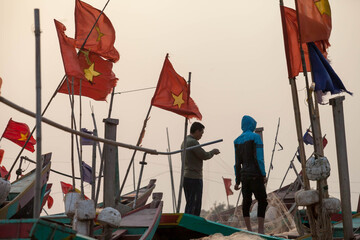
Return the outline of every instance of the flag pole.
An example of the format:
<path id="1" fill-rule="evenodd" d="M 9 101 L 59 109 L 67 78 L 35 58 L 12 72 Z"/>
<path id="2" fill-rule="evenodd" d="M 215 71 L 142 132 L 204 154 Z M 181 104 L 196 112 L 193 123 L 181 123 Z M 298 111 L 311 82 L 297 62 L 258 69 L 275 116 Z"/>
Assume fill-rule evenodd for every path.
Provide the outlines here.
<path id="1" fill-rule="evenodd" d="M 326 180 L 317 181 L 317 189 L 319 193 L 319 202 L 314 206 L 310 206 L 306 209 L 311 209 L 308 212 L 310 226 L 313 238 L 315 239 L 319 238 L 324 239 L 332 239 L 332 235 L 330 217 L 326 216 L 325 210 L 322 205 L 323 198 L 328 198 L 328 186 Z M 310 121 L 312 127 L 314 140 L 314 147 L 315 157 L 323 156 L 323 151 L 322 144 L 319 143 L 319 139 L 322 139 L 320 123 L 319 112 L 317 111 L 316 100 L 315 101 L 315 110 L 311 91 L 310 90 L 304 52 L 302 45 L 301 25 L 298 11 L 299 7 L 298 0 L 295 0 L 297 20 L 298 22 L 298 27 L 301 57 L 304 77 L 305 77 L 305 84 L 306 84 L 308 108 Z M 317 231 L 318 227 L 325 230 L 321 232 Z M 306 174 L 305 170 L 302 174 Z M 319 214 L 315 214 L 317 211 Z"/>
<path id="2" fill-rule="evenodd" d="M 183 147 L 183 151 L 181 157 L 182 161 L 181 162 L 181 166 L 180 183 L 178 197 L 178 201 L 176 213 L 179 213 L 181 205 L 182 190 L 183 186 L 184 178 L 184 171 L 186 156 L 187 138 L 188 119 L 189 118 L 185 117 L 185 123 Z M 188 89 L 188 94 L 186 104 L 188 104 L 190 96 L 190 92 L 191 76 L 191 72 L 189 72 Z"/>
<path id="3" fill-rule="evenodd" d="M 36 168 L 35 189 L 34 200 L 33 207 L 34 205 L 33 214 L 34 218 L 39 218 L 41 209 L 41 183 L 42 159 L 41 155 L 42 147 L 42 141 L 41 115 L 41 70 L 40 37 L 41 32 L 40 29 L 40 22 L 39 9 L 34 9 L 35 27 L 36 49 L 36 60 L 35 58 L 36 64 L 36 129 L 37 127 L 36 136 L 37 143 L 36 156 Z"/>
<path id="4" fill-rule="evenodd" d="M 17 162 L 20 156 L 21 155 L 34 132 L 36 128 L 36 126 L 34 126 L 26 141 L 24 145 L 18 154 L 13 164 L 9 170 L 8 174 L 5 177 L 6 181 Z M 52 101 L 55 97 L 58 91 L 62 85 L 64 81 L 67 77 L 67 75 L 65 74 L 54 92 L 43 111 L 42 112 L 41 116 L 43 116 L 49 107 Z M 100 17 L 103 13 L 110 0 L 108 0 L 104 7 L 103 8 L 95 22 L 88 35 L 85 39 L 79 51 L 78 50 L 78 55 L 85 45 L 88 39 L 96 25 Z"/>

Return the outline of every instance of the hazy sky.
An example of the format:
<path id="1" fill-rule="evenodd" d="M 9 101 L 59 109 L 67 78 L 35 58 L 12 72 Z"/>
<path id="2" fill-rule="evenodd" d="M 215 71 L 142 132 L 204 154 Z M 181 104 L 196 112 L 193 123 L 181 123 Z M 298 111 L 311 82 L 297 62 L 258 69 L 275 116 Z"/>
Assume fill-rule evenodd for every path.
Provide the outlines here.
<path id="1" fill-rule="evenodd" d="M 130 0 L 111 0 L 105 11 L 116 30 L 115 46 L 120 54 L 120 59 L 114 66 L 113 71 L 119 79 L 115 92 L 125 91 L 156 86 L 166 53 L 170 53 L 170 59 L 176 71 L 186 79 L 192 72 L 191 95 L 203 115 L 202 123 L 206 126 L 201 143 L 223 138 L 223 143 L 204 148 L 209 150 L 215 147 L 220 149 L 221 154 L 204 163 L 204 183 L 203 208 L 208 209 L 216 202 L 227 202 L 222 177 L 232 178 L 234 185 L 234 161 L 233 140 L 241 133 L 240 122 L 244 113 L 252 116 L 258 121 L 258 127 L 264 127 L 265 167 L 268 172 L 273 147 L 278 119 L 281 119 L 278 140 L 285 150 L 274 152 L 273 168 L 268 185 L 268 193 L 278 188 L 296 150 L 297 141 L 292 100 L 285 59 L 279 4 L 276 0 L 243 1 L 235 0 L 224 1 L 206 0 L 189 1 L 157 0 L 148 1 Z M 42 103 L 43 109 L 65 74 L 53 19 L 61 21 L 67 28 L 66 35 L 74 37 L 74 0 L 58 1 L 0 0 L 0 75 L 3 79 L 2 96 L 25 108 L 35 112 L 35 59 L 34 8 L 40 8 L 41 41 Z M 360 129 L 358 121 L 360 117 L 359 98 L 360 86 L 358 74 L 360 63 L 360 14 L 360 0 L 335 1 L 331 0 L 333 28 L 330 40 L 329 58 L 333 67 L 349 91 L 355 92 L 353 96 L 345 95 L 344 107 L 347 147 L 352 197 L 352 209 L 356 209 L 360 190 L 359 157 Z M 118 119 L 117 141 L 135 145 L 155 89 L 115 95 L 112 117 Z M 153 106 L 143 142 L 144 147 L 167 151 L 166 127 L 169 131 L 171 150 L 179 149 L 184 133 L 184 118 Z M 52 168 L 71 175 L 70 152 L 70 135 L 43 123 L 42 148 L 44 153 L 53 152 Z M 164 193 L 164 212 L 172 212 L 171 189 L 167 156 L 148 156 L 143 178 L 144 185 L 151 178 L 157 178 L 156 190 Z M 340 198 L 332 109 L 330 105 L 320 106 L 321 127 L 329 142 L 325 150 L 332 169 L 328 182 L 330 195 Z M 108 115 L 109 102 L 97 102 L 85 97 L 82 100 L 82 127 L 94 129 L 91 117 L 90 104 L 94 107 L 99 134 L 103 137 L 104 131 L 103 119 Z M 70 127 L 70 107 L 67 95 L 57 94 L 44 117 Z M 9 119 L 26 123 L 32 129 L 36 121 L 0 103 L 0 131 L 4 130 Z M 52 194 L 56 204 L 48 212 L 53 213 L 63 211 L 62 195 L 59 180 L 71 183 L 70 179 L 51 173 L 49 182 L 53 183 Z M 303 79 L 302 75 L 297 80 L 303 130 L 310 126 Z M 21 148 L 4 138 L 0 143 L 5 152 L 3 163 L 8 169 Z M 126 149 L 119 149 L 120 175 L 122 179 L 133 152 Z M 172 156 L 177 196 L 180 176 L 180 154 Z M 106 4 L 105 0 L 85 1 L 100 10 Z M 84 161 L 91 164 L 91 147 L 84 147 Z M 125 192 L 133 190 L 132 174 L 126 183 Z M 135 160 L 137 178 L 142 154 L 138 153 Z M 37 154 L 26 151 L 22 154 L 34 160 Z M 290 170 L 286 183 L 293 181 L 296 175 Z M 228 199 L 234 206 L 238 196 L 237 192 Z M 79 101 L 76 97 L 76 116 L 79 120 Z M 307 157 L 313 150 L 312 146 L 306 146 Z M 90 196 L 90 187 L 86 185 L 86 194 Z M 286 5 L 293 6 L 293 1 L 285 1 Z M 35 166 L 25 164 L 24 168 L 31 169 Z M 300 171 L 300 164 L 295 160 L 296 168 Z M 184 210 L 185 199 L 180 210 Z"/>

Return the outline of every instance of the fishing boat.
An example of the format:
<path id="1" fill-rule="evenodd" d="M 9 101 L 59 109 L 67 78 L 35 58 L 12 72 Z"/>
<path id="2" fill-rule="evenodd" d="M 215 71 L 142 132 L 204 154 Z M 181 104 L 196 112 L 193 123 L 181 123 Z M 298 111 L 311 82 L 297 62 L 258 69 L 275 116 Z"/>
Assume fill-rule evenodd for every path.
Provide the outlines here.
<path id="1" fill-rule="evenodd" d="M 163 204 L 161 200 L 162 196 L 162 193 L 154 193 L 152 202 L 148 204 L 129 212 L 123 216 L 121 220 L 120 225 L 113 233 L 111 239 L 116 240 L 138 239 L 145 240 L 152 240 L 159 225 L 162 214 Z M 95 236 L 101 236 L 102 232 L 100 227 L 96 227 L 94 231 Z"/>
<path id="2" fill-rule="evenodd" d="M 10 193 L 7 197 L 6 201 L 0 206 L 0 219 L 8 219 L 33 218 L 33 206 L 35 190 L 36 169 L 33 170 L 17 180 L 11 183 Z M 41 174 L 41 202 L 44 196 L 50 171 L 51 163 L 51 153 L 43 155 L 43 164 Z"/>
<path id="3" fill-rule="evenodd" d="M 241 234 L 248 235 L 256 236 L 262 239 L 283 239 L 283 238 L 266 235 L 248 231 L 223 224 L 216 222 L 211 221 L 204 218 L 184 213 L 164 213 L 161 217 L 159 226 L 153 239 L 162 240 L 169 239 L 176 240 L 195 239 L 204 237 L 215 234 L 221 234 L 224 236 L 229 236 L 235 234 L 239 234 L 239 239 Z"/>

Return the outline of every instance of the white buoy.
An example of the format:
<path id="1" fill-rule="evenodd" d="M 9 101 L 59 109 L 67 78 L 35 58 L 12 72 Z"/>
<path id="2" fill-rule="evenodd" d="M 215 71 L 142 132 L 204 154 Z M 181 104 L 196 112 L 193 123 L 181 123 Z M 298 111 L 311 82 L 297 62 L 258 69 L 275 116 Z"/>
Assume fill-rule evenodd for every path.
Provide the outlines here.
<path id="1" fill-rule="evenodd" d="M 75 215 L 78 220 L 91 220 L 95 218 L 96 217 L 96 213 L 93 200 L 78 200 L 75 205 L 76 205 Z"/>
<path id="2" fill-rule="evenodd" d="M 115 227 L 113 228 L 115 228 L 120 226 L 121 216 L 120 212 L 115 209 L 110 207 L 105 207 L 99 214 L 97 220 L 99 223 L 105 226 Z"/>
<path id="3" fill-rule="evenodd" d="M 309 180 L 311 180 L 316 181 L 325 179 L 329 177 L 330 175 L 330 170 L 331 170 L 329 161 L 328 160 L 326 157 L 322 157 L 314 158 L 316 157 L 311 157 L 306 163 L 306 174 Z"/>
<path id="4" fill-rule="evenodd" d="M 72 219 L 75 214 L 76 206 L 76 202 L 81 199 L 81 195 L 79 193 L 75 192 L 70 192 L 65 195 L 64 204 L 65 202 L 65 214 Z"/>
<path id="5" fill-rule="evenodd" d="M 300 190 L 295 193 L 295 200 L 297 205 L 300 206 L 308 206 L 319 202 L 319 195 L 317 190 Z"/>
<path id="6" fill-rule="evenodd" d="M 328 199 L 323 199 L 323 205 L 326 210 L 329 214 L 338 213 L 340 212 L 341 208 L 341 201 L 339 199 L 335 198 L 326 198 Z"/>

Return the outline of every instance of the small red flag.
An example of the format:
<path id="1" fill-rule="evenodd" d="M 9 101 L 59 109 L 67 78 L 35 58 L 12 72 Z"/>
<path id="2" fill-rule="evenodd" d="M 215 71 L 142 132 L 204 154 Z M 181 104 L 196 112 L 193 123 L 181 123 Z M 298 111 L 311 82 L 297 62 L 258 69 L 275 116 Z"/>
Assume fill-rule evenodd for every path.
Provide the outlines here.
<path id="1" fill-rule="evenodd" d="M 66 194 L 72 190 L 73 190 L 73 186 L 71 184 L 65 183 L 61 181 L 60 182 L 63 194 Z M 82 192 L 79 189 L 75 188 L 75 192 L 80 193 Z M 89 199 L 85 194 L 84 196 L 87 201 Z"/>
<path id="2" fill-rule="evenodd" d="M 4 153 L 4 149 L 0 149 L 0 164 L 1 164 L 3 159 Z"/>
<path id="3" fill-rule="evenodd" d="M 120 58 L 118 51 L 114 48 L 115 36 L 115 31 L 113 26 L 111 22 L 106 15 L 102 13 L 90 35 L 85 44 L 84 48 L 92 51 L 113 62 L 117 62 Z M 76 46 L 80 49 L 101 12 L 97 9 L 86 3 L 79 0 L 76 0 L 75 11 L 75 22 L 76 28 L 75 32 Z"/>
<path id="4" fill-rule="evenodd" d="M 233 192 L 230 187 L 231 185 L 231 179 L 229 178 L 224 178 L 223 176 L 223 179 L 225 187 L 226 194 L 227 196 L 232 195 L 233 195 Z"/>
<path id="5" fill-rule="evenodd" d="M 46 202 L 47 202 L 47 207 L 50 209 L 52 206 L 54 201 L 52 197 L 50 195 L 52 184 L 53 183 L 48 183 L 46 187 L 45 193 L 43 199 L 41 208 L 43 208 Z"/>
<path id="6" fill-rule="evenodd" d="M 14 120 L 10 119 L 6 128 L 3 134 L 3 137 L 6 138 L 11 141 L 22 147 L 23 147 L 27 139 L 31 133 L 27 124 L 13 121 Z M 33 152 L 35 151 L 34 146 L 36 144 L 36 140 L 31 136 L 29 141 L 24 148 L 30 151 Z"/>
<path id="7" fill-rule="evenodd" d="M 107 96 L 112 90 L 116 85 L 118 79 L 116 77 L 112 70 L 113 63 L 100 57 L 98 54 L 84 50 L 79 55 L 79 60 L 80 66 L 82 70 L 85 74 L 85 78 L 81 82 L 81 95 L 89 97 L 95 100 L 101 101 L 105 101 Z M 79 96 L 80 92 L 80 79 L 74 79 L 74 94 Z M 57 92 L 68 94 L 68 84 L 66 80 Z M 70 87 L 72 84 L 72 79 L 68 78 Z"/>
<path id="8" fill-rule="evenodd" d="M 313 0 L 296 0 L 296 7 L 298 14 L 300 25 L 301 41 L 302 43 L 319 41 L 320 40 L 328 40 L 330 36 L 332 28 L 331 17 L 331 11 L 329 2 L 326 0 L 317 1 Z"/>
<path id="9" fill-rule="evenodd" d="M 323 148 L 325 148 L 328 142 L 328 141 L 325 136 L 327 135 L 324 135 L 323 140 Z"/>
<path id="10" fill-rule="evenodd" d="M 75 43 L 74 39 L 72 39 L 66 36 L 64 32 L 65 32 L 66 28 L 62 23 L 54 19 L 54 21 L 58 36 L 59 40 L 60 48 L 64 66 L 66 74 L 69 78 L 73 77 L 81 79 L 84 79 L 84 74 L 79 64 L 79 63 L 75 47 Z"/>
<path id="11" fill-rule="evenodd" d="M 0 174 L 2 178 L 6 178 L 5 177 L 8 173 L 7 168 L 6 170 L 5 166 L 1 166 L 0 169 Z M 11 175 L 9 175 L 7 179 L 10 179 Z"/>
<path id="12" fill-rule="evenodd" d="M 193 100 L 190 96 L 190 92 L 187 84 L 184 78 L 177 74 L 168 58 L 167 54 L 164 63 L 154 95 L 151 102 L 152 105 L 178 114 L 188 118 L 192 118 L 194 117 L 200 120 L 203 118 L 197 106 Z"/>

